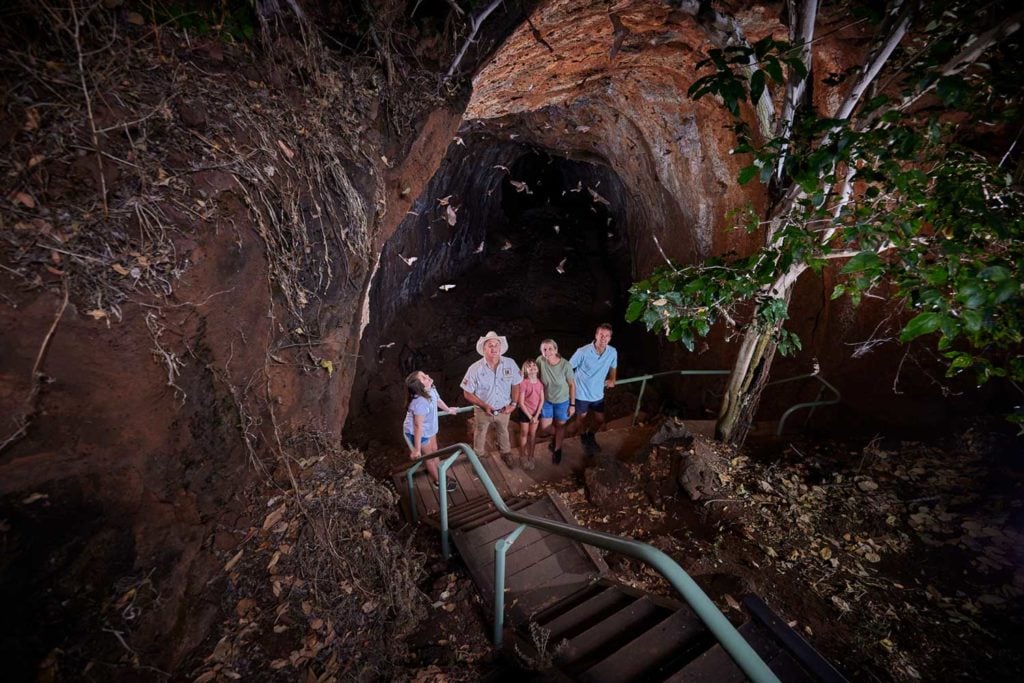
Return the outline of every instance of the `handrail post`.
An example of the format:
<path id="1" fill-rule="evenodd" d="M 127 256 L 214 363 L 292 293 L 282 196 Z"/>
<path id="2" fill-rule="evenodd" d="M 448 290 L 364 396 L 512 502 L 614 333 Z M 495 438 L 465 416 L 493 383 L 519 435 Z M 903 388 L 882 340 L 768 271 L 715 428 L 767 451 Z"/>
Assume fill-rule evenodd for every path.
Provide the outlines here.
<path id="1" fill-rule="evenodd" d="M 641 382 L 641 386 L 638 395 L 636 404 L 631 423 L 631 426 L 635 426 L 638 415 L 640 410 L 641 404 L 642 399 L 644 394 L 647 382 L 647 377 L 645 376 Z"/>
<path id="2" fill-rule="evenodd" d="M 448 458 L 442 461 L 439 467 L 439 512 L 441 528 L 442 548 L 443 559 L 447 562 L 450 558 L 450 553 L 448 519 L 448 494 L 446 481 L 447 477 L 447 471 L 457 458 L 462 454 L 462 450 L 456 450 L 454 454 Z"/>
<path id="3" fill-rule="evenodd" d="M 421 462 L 417 462 L 407 471 L 406 476 L 409 499 L 412 521 L 413 526 L 418 523 L 418 510 L 416 502 L 415 491 L 413 480 L 415 474 L 423 464 Z"/>
<path id="4" fill-rule="evenodd" d="M 814 401 L 814 405 L 812 405 L 808 411 L 807 417 L 805 420 L 804 427 L 806 427 L 813 415 L 821 399 L 821 397 L 825 390 L 825 385 L 819 384 L 818 390 L 815 397 Z"/>
<path id="5" fill-rule="evenodd" d="M 494 612 L 494 647 L 500 650 L 503 640 L 504 603 L 506 554 L 509 548 L 526 528 L 526 524 L 520 524 L 516 529 L 505 537 L 495 542 L 495 574 L 494 579 L 495 589 Z"/>

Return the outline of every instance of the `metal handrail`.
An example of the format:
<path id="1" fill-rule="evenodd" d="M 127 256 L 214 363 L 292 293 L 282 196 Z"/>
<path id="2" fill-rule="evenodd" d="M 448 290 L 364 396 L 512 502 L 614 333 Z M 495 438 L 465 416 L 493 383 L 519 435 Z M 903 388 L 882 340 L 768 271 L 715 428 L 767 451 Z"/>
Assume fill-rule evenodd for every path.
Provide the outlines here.
<path id="1" fill-rule="evenodd" d="M 732 371 L 726 370 L 682 370 L 678 371 L 671 371 L 642 375 L 621 380 L 616 380 L 616 386 L 632 383 L 640 381 L 641 385 L 633 415 L 630 425 L 635 425 L 640 409 L 643 396 L 649 379 L 665 376 L 682 375 L 727 375 Z"/>
<path id="2" fill-rule="evenodd" d="M 841 394 L 837 388 L 818 374 L 817 365 L 815 363 L 815 372 L 765 383 L 764 388 L 770 386 L 813 377 L 821 383 L 814 401 L 795 404 L 785 411 L 780 419 L 776 432 L 776 436 L 781 436 L 786 421 L 791 414 L 800 409 L 812 408 L 808 416 L 808 420 L 818 406 L 829 405 L 839 403 L 841 399 Z M 834 398 L 826 400 L 820 400 L 822 392 L 827 388 L 833 392 Z"/>
<path id="3" fill-rule="evenodd" d="M 792 413 L 805 408 L 811 408 L 808 420 L 816 407 L 835 404 L 841 402 L 841 394 L 837 388 L 818 374 L 817 363 L 814 372 L 774 381 L 766 383 L 764 387 L 775 385 L 812 377 L 822 384 L 814 401 L 795 404 L 785 411 L 779 422 L 776 434 L 781 435 L 786 421 Z M 668 376 L 695 376 L 726 375 L 730 374 L 731 370 L 678 370 L 640 375 L 615 381 L 616 386 L 638 382 L 642 382 L 633 413 L 631 424 L 635 425 L 642 403 L 648 380 Z M 439 418 L 449 414 L 456 414 L 474 411 L 474 406 L 464 406 L 452 409 L 452 413 L 439 414 Z M 833 393 L 833 399 L 820 400 L 821 394 L 826 388 Z"/>
<path id="4" fill-rule="evenodd" d="M 446 484 L 447 468 L 461 455 L 465 455 L 499 514 L 513 522 L 567 537 L 575 541 L 632 557 L 648 564 L 661 574 L 684 599 L 746 675 L 756 683 L 766 682 L 778 683 L 779 679 L 689 575 L 665 553 L 648 544 L 629 539 L 511 510 L 507 506 L 475 452 L 467 443 L 457 443 L 417 459 L 410 472 L 414 471 L 426 460 L 448 456 L 439 468 L 443 545 L 447 559 L 447 508 Z M 502 606 L 502 612 L 495 614 L 495 645 L 500 647 L 503 619 L 503 597 L 495 596 L 495 607 Z M 515 538 L 501 538 L 496 544 L 496 551 L 502 548 L 506 549 Z M 415 498 L 410 494 L 410 507 L 415 509 Z M 408 477 L 411 485 L 411 473 Z"/>

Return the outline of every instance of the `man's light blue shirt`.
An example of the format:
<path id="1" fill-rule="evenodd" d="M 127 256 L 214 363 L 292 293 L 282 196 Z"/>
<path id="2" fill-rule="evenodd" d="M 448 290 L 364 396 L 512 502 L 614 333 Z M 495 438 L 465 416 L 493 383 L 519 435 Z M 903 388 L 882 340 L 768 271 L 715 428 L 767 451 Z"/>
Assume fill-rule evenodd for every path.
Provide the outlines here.
<path id="1" fill-rule="evenodd" d="M 604 395 L 604 383 L 611 369 L 617 368 L 617 350 L 611 346 L 607 346 L 603 354 L 598 355 L 593 342 L 577 349 L 570 359 L 570 363 L 575 371 L 576 391 L 576 400 L 593 401 L 600 401 Z"/>

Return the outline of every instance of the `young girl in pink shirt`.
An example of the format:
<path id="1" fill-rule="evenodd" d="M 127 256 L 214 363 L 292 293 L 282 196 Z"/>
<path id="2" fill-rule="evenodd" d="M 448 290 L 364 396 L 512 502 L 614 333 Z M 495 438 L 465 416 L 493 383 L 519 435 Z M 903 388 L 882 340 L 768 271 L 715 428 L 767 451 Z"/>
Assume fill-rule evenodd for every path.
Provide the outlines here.
<path id="1" fill-rule="evenodd" d="M 520 390 L 517 410 L 511 415 L 511 419 L 520 423 L 520 448 L 522 467 L 529 471 L 535 468 L 534 454 L 536 434 L 539 422 L 539 418 L 544 400 L 544 390 L 543 385 L 538 378 L 539 368 L 534 360 L 525 360 L 522 365 L 521 371 L 524 378 L 519 386 Z"/>

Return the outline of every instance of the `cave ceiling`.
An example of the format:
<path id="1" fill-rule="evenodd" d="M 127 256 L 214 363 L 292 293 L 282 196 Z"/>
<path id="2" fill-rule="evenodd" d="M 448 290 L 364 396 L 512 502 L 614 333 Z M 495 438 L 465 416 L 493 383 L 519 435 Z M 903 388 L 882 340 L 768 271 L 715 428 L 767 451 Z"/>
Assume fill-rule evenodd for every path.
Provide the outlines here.
<path id="1" fill-rule="evenodd" d="M 545 3 L 510 38 L 474 79 L 472 98 L 465 114 L 467 130 L 540 147 L 554 154 L 610 167 L 624 181 L 625 195 L 610 198 L 625 215 L 635 234 L 641 225 L 660 233 L 673 258 L 696 261 L 719 250 L 743 247 L 718 234 L 721 216 L 730 208 L 749 199 L 732 182 L 739 164 L 728 155 L 732 143 L 727 118 L 713 101 L 693 102 L 686 97 L 686 90 L 698 76 L 696 66 L 710 46 L 702 29 L 690 16 L 676 16 L 664 5 L 649 2 L 607 3 L 560 1 Z M 652 240 L 634 239 L 633 249 L 640 265 L 654 257 Z M 750 23 L 758 27 L 769 25 L 759 10 Z M 683 229 L 667 231 L 667 225 Z"/>
<path id="2" fill-rule="evenodd" d="M 624 216 L 631 232 L 634 260 L 640 269 L 661 257 L 647 233 L 658 237 L 671 258 L 687 263 L 728 251 L 744 252 L 750 248 L 744 232 L 727 230 L 730 211 L 749 205 L 763 209 L 763 199 L 753 187 L 744 188 L 733 182 L 739 169 L 750 161 L 731 155 L 734 140 L 726 110 L 710 97 L 694 102 L 686 91 L 701 74 L 697 66 L 712 47 L 707 31 L 691 16 L 662 3 L 635 1 L 613 3 L 582 0 L 554 0 L 539 4 L 527 22 L 520 25 L 476 75 L 460 138 L 468 144 L 510 143 L 542 149 L 551 154 L 609 167 L 621 180 L 625 193 L 612 199 L 612 212 Z M 788 37 L 780 4 L 719 3 L 721 10 L 731 12 L 750 41 L 772 34 L 781 39 Z M 844 41 L 858 41 L 857 29 L 840 26 L 816 53 L 823 75 L 835 70 Z M 830 95 L 823 86 L 815 97 Z"/>

